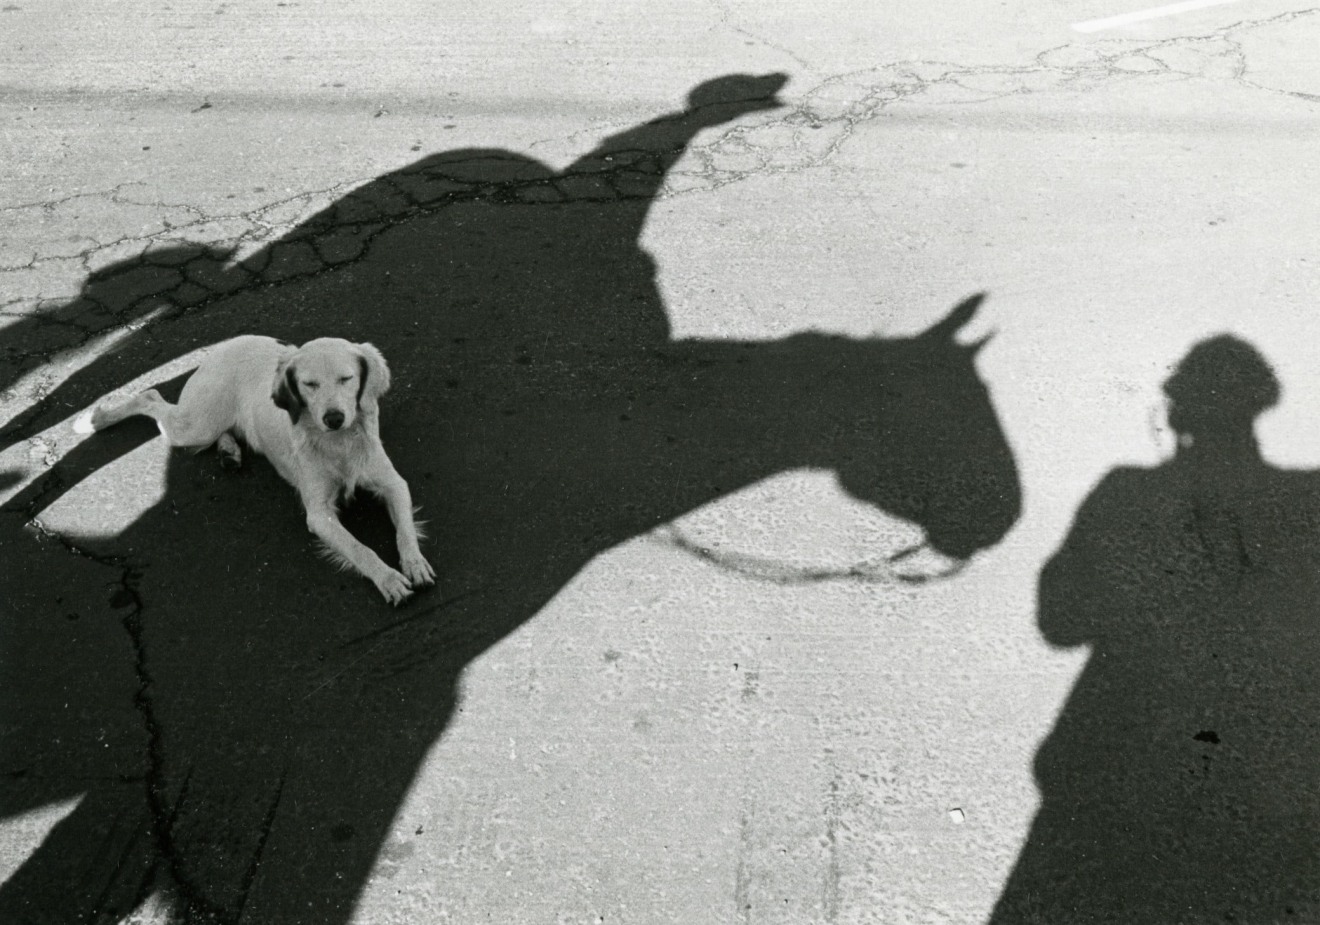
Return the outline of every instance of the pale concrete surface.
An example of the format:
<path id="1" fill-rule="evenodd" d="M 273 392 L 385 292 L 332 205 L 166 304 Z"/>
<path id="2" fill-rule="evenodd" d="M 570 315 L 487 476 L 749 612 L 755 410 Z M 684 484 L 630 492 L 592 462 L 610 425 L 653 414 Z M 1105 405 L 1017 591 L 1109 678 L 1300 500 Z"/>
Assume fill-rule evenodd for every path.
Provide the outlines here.
<path id="1" fill-rule="evenodd" d="M 4 525 L 7 678 L 0 879 L 45 862 L 41 881 L 146 922 L 169 920 L 169 901 L 129 880 L 163 849 L 196 914 L 246 921 L 465 922 L 986 922 L 1039 806 L 1031 765 L 1088 654 L 1047 644 L 1036 626 L 1036 582 L 1089 491 L 1118 464 L 1153 466 L 1172 452 L 1159 387 L 1191 345 L 1222 331 L 1247 339 L 1274 365 L 1285 395 L 1258 430 L 1269 461 L 1305 469 L 1320 461 L 1318 209 L 1312 167 L 1320 121 L 1320 12 L 1295 2 L 1237 3 L 1083 38 L 1068 24 L 1127 10 L 1098 0 L 1044 5 L 561 3 L 446 10 L 433 4 L 41 4 L 19 0 L 0 11 L 0 271 Z M 525 504 L 558 544 L 579 507 L 537 506 L 575 471 L 608 472 L 565 443 L 546 483 L 497 487 L 496 438 L 443 415 L 448 362 L 470 375 L 459 346 L 399 331 L 408 305 L 463 270 L 409 251 L 409 215 L 364 216 L 350 229 L 372 248 L 398 247 L 395 275 L 287 249 L 249 276 L 232 271 L 355 189 L 430 155 L 471 147 L 517 152 L 560 172 L 608 137 L 680 109 L 693 86 L 727 73 L 786 73 L 782 109 L 749 113 L 698 133 L 656 194 L 639 241 L 654 259 L 669 339 L 769 341 L 812 330 L 858 337 L 915 335 L 973 291 L 991 295 L 962 341 L 996 332 L 977 359 L 1021 473 L 1023 512 L 1009 533 L 953 578 L 916 585 L 854 579 L 780 584 L 693 556 L 604 491 L 593 553 L 576 565 L 502 520 Z M 78 483 L 42 490 L 42 479 L 79 459 L 69 421 L 90 400 L 188 369 L 187 351 L 250 329 L 293 337 L 332 333 L 341 308 L 347 335 L 387 345 L 399 381 L 385 408 L 387 435 L 411 479 L 470 470 L 490 513 L 429 488 L 435 559 L 457 611 L 425 596 L 396 614 L 314 557 L 290 493 L 259 467 L 226 482 L 209 456 L 178 458 L 138 428 Z M 904 547 L 919 531 L 847 495 L 825 464 L 775 466 L 677 518 L 678 529 L 700 547 L 782 564 L 789 576 L 850 567 Z M 632 406 L 633 395 L 563 410 L 536 406 L 559 330 L 522 318 L 544 343 L 497 343 L 530 356 L 531 384 L 499 393 L 499 371 L 470 371 L 485 391 L 462 400 L 509 402 L 508 440 L 590 417 Z M 104 309 L 25 326 L 74 302 L 92 274 L 125 261 L 151 268 Z M 104 846 L 62 875 L 37 846 L 81 812 Z M 659 373 L 642 370 L 638 421 L 682 422 Z M 134 299 L 167 289 L 180 317 L 137 316 Z M 605 360 L 573 394 L 627 392 Z M 444 620 L 478 635 L 490 600 L 495 640 L 468 644 Z M 372 634 L 411 613 L 431 635 Z M 130 345 L 122 376 L 98 358 L 115 342 Z M 479 542 L 444 524 L 444 515 L 491 532 Z M 681 453 L 662 476 L 685 485 Z M 478 574 L 503 548 L 504 570 Z M 216 248 L 212 264 L 183 244 Z"/>

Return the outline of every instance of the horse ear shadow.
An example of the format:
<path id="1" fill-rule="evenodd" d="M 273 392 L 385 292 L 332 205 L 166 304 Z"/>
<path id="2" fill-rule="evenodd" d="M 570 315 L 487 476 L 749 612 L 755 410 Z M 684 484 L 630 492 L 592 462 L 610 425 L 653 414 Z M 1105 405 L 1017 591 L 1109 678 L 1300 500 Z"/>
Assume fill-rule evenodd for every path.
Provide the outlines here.
<path id="1" fill-rule="evenodd" d="M 934 324 L 919 336 L 923 339 L 952 341 L 957 332 L 967 325 L 977 313 L 987 296 L 986 292 L 979 292 L 958 303 L 944 318 Z"/>
<path id="2" fill-rule="evenodd" d="M 975 358 L 985 346 L 991 342 L 997 335 L 997 331 L 991 331 L 976 340 L 961 346 L 969 358 Z"/>
<path id="3" fill-rule="evenodd" d="M 979 308 L 982 303 L 989 295 L 983 291 L 974 294 L 966 298 L 955 307 L 952 314 L 960 317 L 960 324 L 966 322 Z"/>

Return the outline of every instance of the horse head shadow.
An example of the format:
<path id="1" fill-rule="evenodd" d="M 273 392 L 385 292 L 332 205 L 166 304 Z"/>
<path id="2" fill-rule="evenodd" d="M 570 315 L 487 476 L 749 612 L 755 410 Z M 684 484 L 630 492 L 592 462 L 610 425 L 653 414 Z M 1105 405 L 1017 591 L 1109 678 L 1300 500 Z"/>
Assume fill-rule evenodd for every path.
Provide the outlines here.
<path id="1" fill-rule="evenodd" d="M 562 172 L 506 150 L 461 150 L 429 157 L 349 193 L 258 253 L 230 265 L 203 251 L 180 264 L 181 286 L 210 278 L 213 296 L 195 309 L 171 312 L 74 376 L 20 426 L 32 427 L 192 349 L 249 330 L 298 342 L 327 333 L 378 344 L 395 370 L 395 390 L 384 400 L 383 441 L 430 523 L 429 549 L 444 587 L 390 613 L 365 581 L 335 574 L 312 554 L 295 496 L 263 462 L 226 474 L 211 455 L 171 454 L 163 499 L 112 538 L 66 536 L 40 567 L 58 572 L 68 549 L 116 570 L 102 623 L 118 632 L 125 669 L 101 688 L 69 682 L 57 694 L 95 714 L 113 687 L 120 715 L 65 727 L 58 743 L 39 728 L 25 751 L 58 768 L 98 728 L 116 728 L 125 765 L 96 780 L 51 772 L 2 804 L 6 813 L 83 794 L 80 802 L 0 891 L 0 910 L 56 907 L 51 916 L 120 916 L 152 889 L 164 890 L 182 913 L 226 921 L 344 921 L 351 912 L 415 775 L 454 713 L 463 668 L 533 616 L 597 555 L 741 487 L 797 466 L 832 469 L 849 495 L 921 527 L 930 548 L 959 561 L 1000 540 L 1019 516 L 1020 492 L 1014 460 L 975 362 L 978 346 L 956 342 L 981 300 L 973 296 L 919 336 L 887 339 L 805 333 L 766 343 L 671 338 L 653 260 L 637 243 L 650 205 L 697 132 L 773 106 L 784 77 L 732 75 L 697 87 L 686 109 L 616 134 Z M 53 470 L 9 502 L 1 544 L 29 550 L 19 529 L 154 431 L 131 422 L 79 445 Z M 24 663 L 92 665 L 104 652 L 23 618 Z M 345 523 L 390 562 L 392 533 L 382 509 L 365 499 L 345 510 Z M 27 574 L 27 614 L 65 607 Z M 19 692 L 2 711 L 14 728 L 43 711 Z M 74 856 L 96 891 L 61 890 Z"/>

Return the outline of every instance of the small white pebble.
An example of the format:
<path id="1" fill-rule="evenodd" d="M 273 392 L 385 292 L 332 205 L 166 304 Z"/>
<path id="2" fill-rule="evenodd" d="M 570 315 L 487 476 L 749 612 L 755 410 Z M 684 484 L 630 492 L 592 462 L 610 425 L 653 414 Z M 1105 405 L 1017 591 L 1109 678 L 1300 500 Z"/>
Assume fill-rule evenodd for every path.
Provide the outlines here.
<path id="1" fill-rule="evenodd" d="M 948 811 L 948 815 L 951 821 L 955 824 L 961 824 L 965 822 L 965 814 L 963 810 L 959 808 L 953 808 Z"/>

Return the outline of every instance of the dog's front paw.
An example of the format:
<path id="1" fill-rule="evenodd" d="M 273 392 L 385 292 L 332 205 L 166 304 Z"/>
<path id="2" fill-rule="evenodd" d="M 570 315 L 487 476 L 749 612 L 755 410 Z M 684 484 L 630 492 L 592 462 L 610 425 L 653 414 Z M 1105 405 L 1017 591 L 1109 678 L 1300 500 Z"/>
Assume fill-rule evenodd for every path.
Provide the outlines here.
<path id="1" fill-rule="evenodd" d="M 407 577 L 403 574 L 387 567 L 380 577 L 373 578 L 373 582 L 389 604 L 396 606 L 408 598 L 412 593 L 412 586 Z"/>
<path id="2" fill-rule="evenodd" d="M 230 432 L 226 432 L 220 436 L 216 444 L 222 467 L 231 471 L 236 470 L 242 466 L 242 451 L 239 445 Z"/>
<path id="3" fill-rule="evenodd" d="M 414 589 L 424 585 L 433 585 L 436 579 L 434 569 L 419 551 L 401 553 L 401 568 Z"/>

